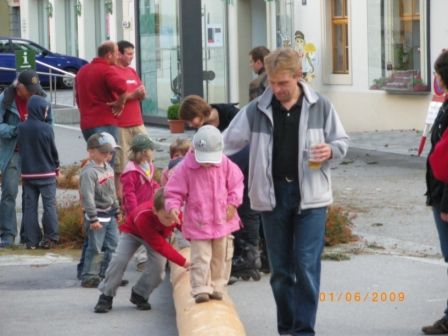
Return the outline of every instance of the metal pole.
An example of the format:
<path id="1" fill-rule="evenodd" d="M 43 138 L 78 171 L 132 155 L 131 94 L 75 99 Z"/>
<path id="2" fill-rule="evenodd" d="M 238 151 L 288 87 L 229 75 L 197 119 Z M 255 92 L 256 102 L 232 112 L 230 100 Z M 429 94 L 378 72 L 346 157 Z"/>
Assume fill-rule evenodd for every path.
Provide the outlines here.
<path id="1" fill-rule="evenodd" d="M 53 87 L 52 79 L 52 75 L 51 77 L 52 71 L 52 69 L 49 69 L 49 76 L 50 92 L 50 101 L 52 104 L 53 100 L 53 92 L 52 92 L 53 90 L 52 85 Z"/>

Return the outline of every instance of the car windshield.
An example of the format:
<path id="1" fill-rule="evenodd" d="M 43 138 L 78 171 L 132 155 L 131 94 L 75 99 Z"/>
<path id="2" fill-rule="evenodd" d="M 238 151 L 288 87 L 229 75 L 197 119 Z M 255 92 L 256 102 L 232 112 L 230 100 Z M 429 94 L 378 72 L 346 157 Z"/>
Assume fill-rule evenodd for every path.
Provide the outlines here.
<path id="1" fill-rule="evenodd" d="M 25 51 L 31 51 L 35 52 L 36 55 L 41 54 L 44 49 L 43 48 L 36 45 L 30 43 L 26 41 L 16 40 L 12 40 L 13 47 L 14 51 L 22 50 Z"/>

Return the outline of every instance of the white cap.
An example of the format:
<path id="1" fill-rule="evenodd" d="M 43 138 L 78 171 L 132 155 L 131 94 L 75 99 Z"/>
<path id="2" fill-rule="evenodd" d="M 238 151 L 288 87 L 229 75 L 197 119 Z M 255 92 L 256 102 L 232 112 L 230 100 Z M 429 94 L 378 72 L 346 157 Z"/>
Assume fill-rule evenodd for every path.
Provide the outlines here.
<path id="1" fill-rule="evenodd" d="M 107 132 L 102 132 L 100 133 L 106 142 L 111 145 L 114 149 L 121 148 L 116 142 L 115 138 L 109 133 Z"/>
<path id="2" fill-rule="evenodd" d="M 223 138 L 221 132 L 215 127 L 210 125 L 206 125 L 199 128 L 197 132 L 193 138 L 193 144 L 195 155 L 196 161 L 199 163 L 207 163 L 218 164 L 222 161 L 223 147 Z"/>

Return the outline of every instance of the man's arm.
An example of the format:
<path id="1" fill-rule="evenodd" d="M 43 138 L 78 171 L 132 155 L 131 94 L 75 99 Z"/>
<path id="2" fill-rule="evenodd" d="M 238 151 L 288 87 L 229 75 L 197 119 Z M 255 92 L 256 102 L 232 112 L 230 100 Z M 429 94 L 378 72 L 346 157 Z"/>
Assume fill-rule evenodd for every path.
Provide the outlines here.
<path id="1" fill-rule="evenodd" d="M 17 135 L 17 130 L 15 125 L 12 125 L 8 124 L 8 120 L 6 120 L 6 116 L 9 112 L 6 111 L 3 105 L 4 94 L 0 94 L 0 136 L 1 138 L 10 139 L 15 138 Z"/>
<path id="2" fill-rule="evenodd" d="M 326 141 L 331 148 L 331 154 L 329 159 L 338 161 L 343 159 L 346 154 L 348 149 L 349 139 L 341 122 L 339 117 L 336 112 L 333 105 L 331 105 L 329 114 L 326 120 L 324 131 L 325 133 Z"/>
<path id="3" fill-rule="evenodd" d="M 251 130 L 247 113 L 247 109 L 248 105 L 247 105 L 241 109 L 232 120 L 227 129 L 223 132 L 224 152 L 227 156 L 234 154 L 238 152 L 244 148 L 249 142 L 250 138 Z"/>

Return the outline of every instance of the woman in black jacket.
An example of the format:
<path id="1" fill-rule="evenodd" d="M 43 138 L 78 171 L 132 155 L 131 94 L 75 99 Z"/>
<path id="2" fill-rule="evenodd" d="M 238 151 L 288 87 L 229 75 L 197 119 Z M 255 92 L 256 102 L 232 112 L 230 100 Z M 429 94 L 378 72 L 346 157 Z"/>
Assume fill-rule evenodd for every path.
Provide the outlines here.
<path id="1" fill-rule="evenodd" d="M 432 207 L 435 222 L 437 229 L 443 256 L 446 262 L 448 262 L 448 185 L 436 179 L 433 174 L 428 159 L 427 164 L 426 180 L 427 190 L 426 194 L 427 198 L 427 205 Z M 446 100 L 441 107 L 435 120 L 431 132 L 431 149 L 429 157 L 437 144 L 448 127 L 448 101 Z M 435 76 L 439 86 L 447 92 L 448 88 L 448 50 L 444 50 L 435 62 L 434 66 L 435 70 Z M 426 326 L 422 328 L 423 333 L 427 335 L 444 334 L 448 334 L 448 307 L 447 307 L 442 318 L 430 326 Z"/>

